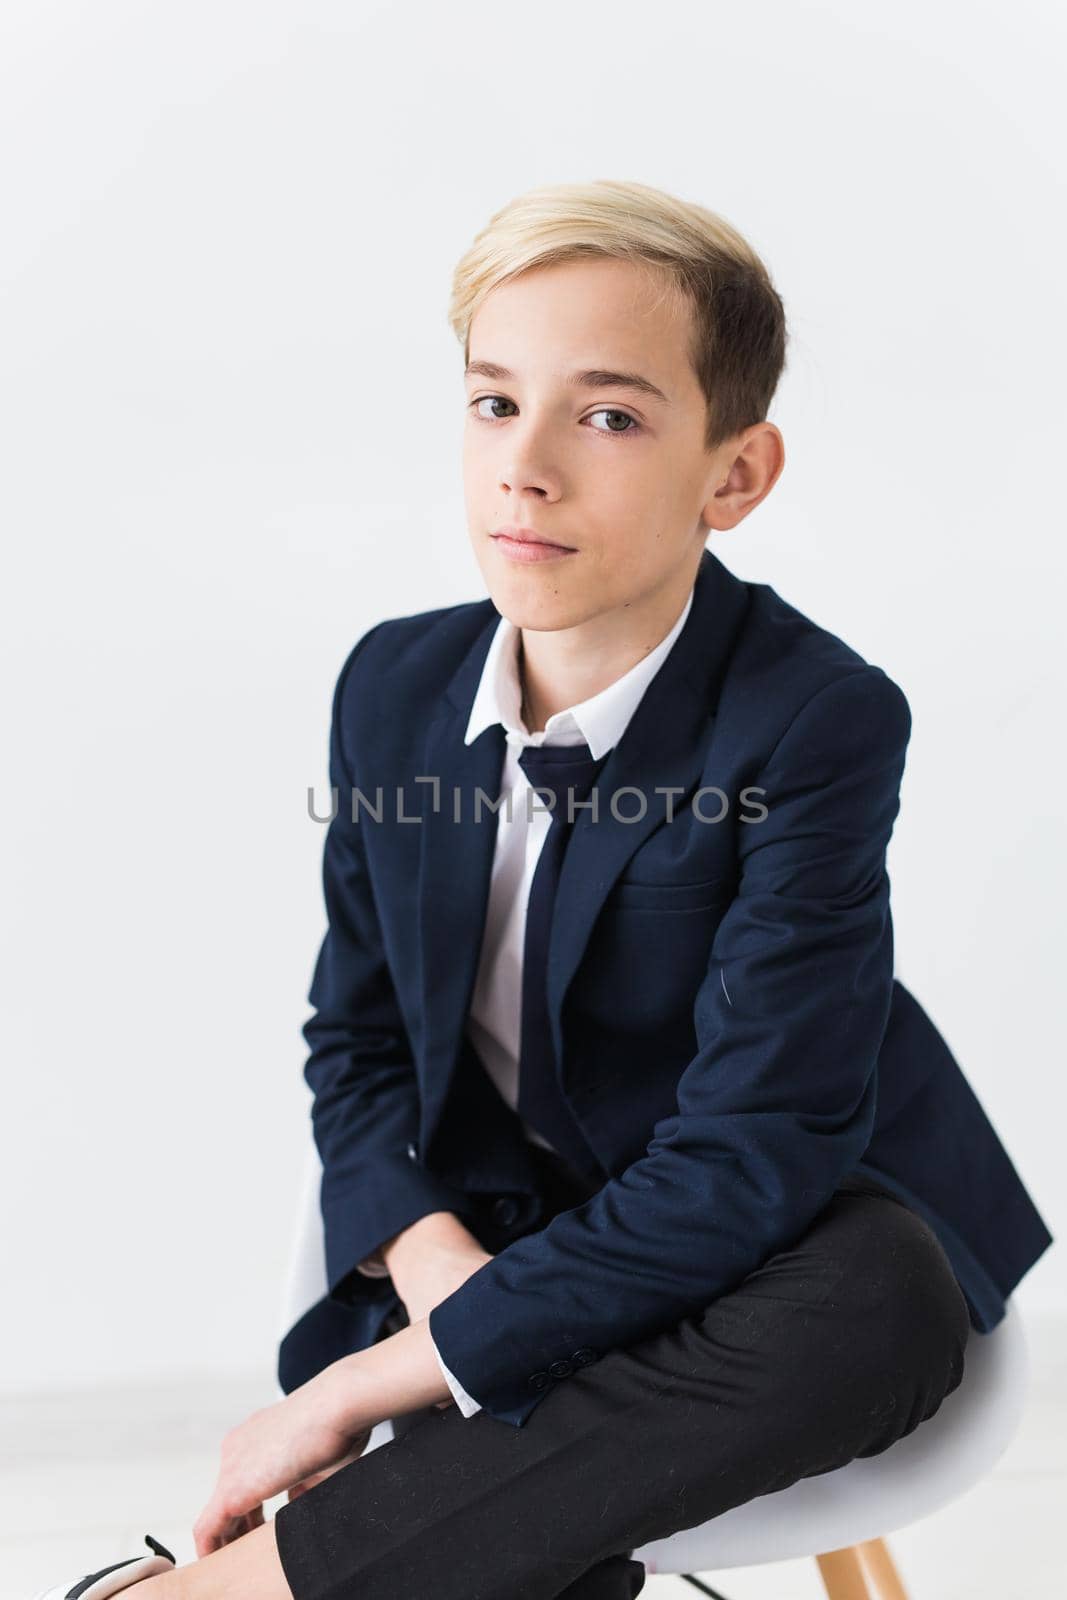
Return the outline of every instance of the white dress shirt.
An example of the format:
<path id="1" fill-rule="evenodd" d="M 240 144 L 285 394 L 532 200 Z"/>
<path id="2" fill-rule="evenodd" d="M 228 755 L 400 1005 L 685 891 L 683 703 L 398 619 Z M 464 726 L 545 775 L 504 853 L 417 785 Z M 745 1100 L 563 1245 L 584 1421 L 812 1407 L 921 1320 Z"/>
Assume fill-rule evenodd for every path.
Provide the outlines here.
<path id="1" fill-rule="evenodd" d="M 659 645 L 620 678 L 590 698 L 549 716 L 544 731 L 530 733 L 521 719 L 522 688 L 518 668 L 519 628 L 501 616 L 488 651 L 463 742 L 469 745 L 488 727 L 501 723 L 506 734 L 496 838 L 481 955 L 467 1020 L 467 1037 L 507 1105 L 517 1109 L 520 1047 L 523 957 L 527 903 L 537 861 L 553 817 L 529 784 L 517 758 L 525 746 L 587 744 L 595 760 L 617 745 L 647 687 L 664 662 L 687 619 L 694 598 L 691 590 L 681 614 Z M 468 1418 L 481 1409 L 443 1362 L 435 1346 L 438 1362 L 459 1408 Z M 368 1276 L 389 1276 L 378 1251 L 358 1266 Z M 553 1148 L 533 1128 L 524 1123 L 525 1137 L 544 1148 Z"/>

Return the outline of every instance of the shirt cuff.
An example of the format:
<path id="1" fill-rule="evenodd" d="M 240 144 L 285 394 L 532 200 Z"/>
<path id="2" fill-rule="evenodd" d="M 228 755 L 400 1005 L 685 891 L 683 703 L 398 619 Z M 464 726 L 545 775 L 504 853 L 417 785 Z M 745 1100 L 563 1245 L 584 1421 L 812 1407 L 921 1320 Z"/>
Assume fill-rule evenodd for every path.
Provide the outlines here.
<path id="1" fill-rule="evenodd" d="M 445 1364 L 435 1343 L 431 1337 L 431 1342 L 436 1358 L 455 1401 L 462 1414 L 466 1417 L 471 1417 L 482 1409 L 482 1405 L 471 1397 L 462 1386 L 457 1378 L 450 1371 Z"/>

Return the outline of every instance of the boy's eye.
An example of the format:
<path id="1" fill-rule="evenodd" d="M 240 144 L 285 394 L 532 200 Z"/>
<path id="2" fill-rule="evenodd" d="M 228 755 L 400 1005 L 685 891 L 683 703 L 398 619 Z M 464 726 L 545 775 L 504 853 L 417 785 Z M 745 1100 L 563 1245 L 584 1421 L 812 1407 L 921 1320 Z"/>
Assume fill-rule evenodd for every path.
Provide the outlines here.
<path id="1" fill-rule="evenodd" d="M 624 435 L 641 431 L 641 425 L 628 413 L 616 408 L 601 408 L 588 416 L 587 421 L 596 416 L 603 416 L 616 419 L 621 419 L 629 426 L 623 427 L 609 426 L 604 428 L 596 427 L 591 431 L 619 435 Z M 488 422 L 507 420 L 499 415 L 488 415 L 477 409 L 485 404 L 507 406 L 515 404 L 502 396 L 488 395 L 475 398 L 470 402 L 468 408 L 480 420 Z"/>

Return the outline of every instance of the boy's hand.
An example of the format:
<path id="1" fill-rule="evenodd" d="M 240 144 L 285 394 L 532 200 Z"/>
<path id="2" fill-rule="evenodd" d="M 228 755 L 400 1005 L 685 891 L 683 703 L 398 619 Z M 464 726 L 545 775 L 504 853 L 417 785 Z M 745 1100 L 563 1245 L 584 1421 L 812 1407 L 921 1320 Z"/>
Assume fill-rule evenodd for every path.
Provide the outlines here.
<path id="1" fill-rule="evenodd" d="M 339 1384 L 329 1367 L 279 1401 L 259 1409 L 223 1437 L 217 1482 L 193 1529 L 196 1556 L 202 1557 L 217 1550 L 264 1523 L 264 1501 L 278 1493 L 314 1483 L 341 1465 L 359 1458 L 369 1440 L 371 1427 L 352 1419 L 347 1389 L 358 1395 L 370 1390 L 342 1372 Z"/>

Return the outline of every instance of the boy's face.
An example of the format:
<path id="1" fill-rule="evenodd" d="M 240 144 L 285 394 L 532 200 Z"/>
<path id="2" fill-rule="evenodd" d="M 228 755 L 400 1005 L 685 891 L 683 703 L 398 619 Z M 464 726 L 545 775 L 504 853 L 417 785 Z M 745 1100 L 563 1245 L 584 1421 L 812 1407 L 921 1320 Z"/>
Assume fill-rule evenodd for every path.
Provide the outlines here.
<path id="1" fill-rule="evenodd" d="M 781 468 L 780 436 L 772 424 L 759 424 L 710 453 L 705 450 L 706 403 L 686 353 L 691 314 L 688 304 L 677 306 L 638 268 L 626 261 L 598 258 L 530 270 L 491 292 L 473 317 L 469 343 L 463 459 L 464 489 L 470 538 L 487 587 L 497 609 L 518 626 L 543 631 L 571 627 L 609 612 L 639 611 L 660 596 L 682 598 L 691 582 L 710 527 L 732 527 L 768 491 Z M 521 560 L 522 549 L 495 534 L 506 524 L 528 529 L 569 549 L 539 560 Z M 663 399 L 613 381 L 575 385 L 567 380 L 580 372 L 637 374 L 663 393 Z M 511 376 L 476 370 L 479 362 L 507 370 Z"/>

